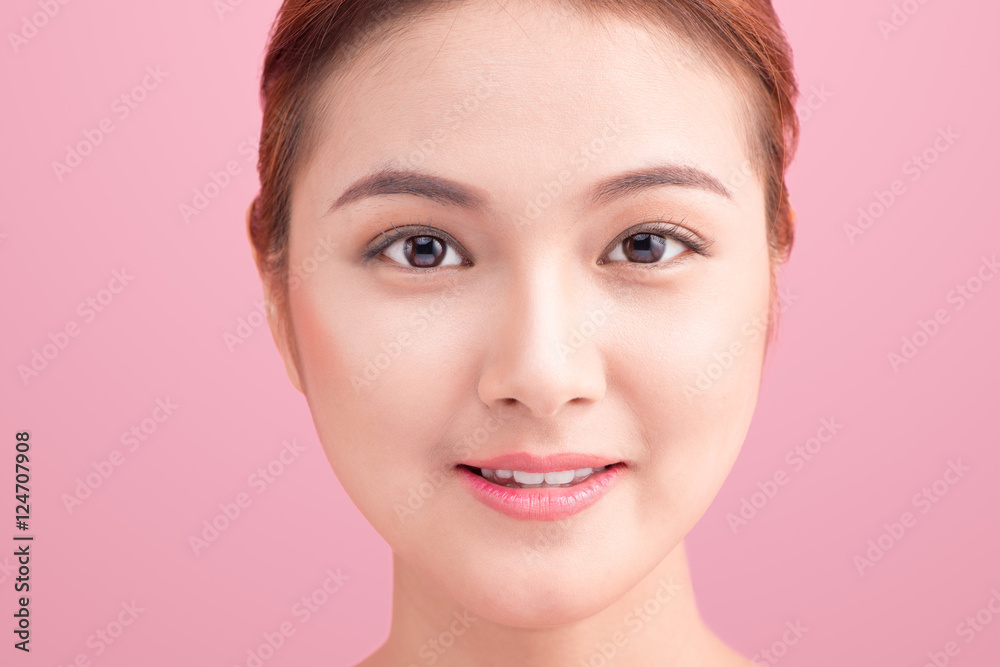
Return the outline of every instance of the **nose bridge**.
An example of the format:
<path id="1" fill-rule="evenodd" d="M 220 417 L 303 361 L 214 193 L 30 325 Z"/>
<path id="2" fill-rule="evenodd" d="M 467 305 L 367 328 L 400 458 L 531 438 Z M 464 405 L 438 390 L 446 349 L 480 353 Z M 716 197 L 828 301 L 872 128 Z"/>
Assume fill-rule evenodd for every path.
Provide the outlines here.
<path id="1" fill-rule="evenodd" d="M 605 383 L 603 363 L 594 339 L 599 327 L 594 321 L 587 326 L 586 292 L 581 289 L 580 280 L 551 257 L 548 262 L 534 263 L 530 269 L 520 270 L 502 286 L 496 296 L 496 323 L 486 363 L 481 373 L 479 391 L 481 399 L 490 407 L 514 401 L 536 417 L 552 417 L 567 403 L 575 400 L 596 401 L 604 395 Z"/>

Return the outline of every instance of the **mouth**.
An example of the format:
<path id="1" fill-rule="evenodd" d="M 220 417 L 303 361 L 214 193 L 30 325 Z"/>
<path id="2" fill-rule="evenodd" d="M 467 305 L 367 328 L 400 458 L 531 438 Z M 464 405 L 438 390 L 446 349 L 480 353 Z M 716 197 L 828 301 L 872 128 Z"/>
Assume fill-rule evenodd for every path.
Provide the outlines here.
<path id="1" fill-rule="evenodd" d="M 467 470 L 498 486 L 515 489 L 521 488 L 526 489 L 563 488 L 580 485 L 614 467 L 624 466 L 624 462 L 617 462 L 593 468 L 589 467 L 546 472 L 532 472 L 519 470 L 501 469 L 492 469 L 461 464 L 457 466 Z"/>
<path id="2" fill-rule="evenodd" d="M 627 472 L 627 463 L 596 459 L 589 457 L 584 461 L 576 456 L 557 462 L 520 458 L 516 460 L 519 467 L 491 468 L 464 463 L 454 467 L 465 487 L 474 498 L 487 507 L 514 519 L 534 521 L 554 521 L 579 513 L 598 502 Z M 571 461 L 577 465 L 589 463 L 597 467 L 569 467 Z M 529 471 L 518 468 L 535 468 Z M 508 458 L 503 463 L 513 462 Z"/>

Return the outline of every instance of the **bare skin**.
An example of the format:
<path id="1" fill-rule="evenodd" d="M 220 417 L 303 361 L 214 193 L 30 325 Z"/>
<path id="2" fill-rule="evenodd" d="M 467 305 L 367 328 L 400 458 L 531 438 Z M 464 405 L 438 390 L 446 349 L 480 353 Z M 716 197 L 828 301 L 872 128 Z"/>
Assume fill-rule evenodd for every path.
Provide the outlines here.
<path id="1" fill-rule="evenodd" d="M 716 667 L 754 667 L 753 663 L 727 646 L 706 627 L 698 615 L 683 549 L 682 544 L 634 589 L 602 612 L 576 624 L 527 632 L 522 628 L 506 627 L 468 613 L 465 609 L 453 606 L 446 616 L 440 616 L 449 605 L 427 589 L 424 578 L 405 571 L 407 567 L 397 559 L 391 637 L 356 667 L 392 667 L 429 664 L 433 655 L 433 664 L 445 667 L 468 665 L 495 667 L 514 664 L 529 667 L 577 667 L 601 656 L 610 656 L 609 664 L 636 666 L 659 666 L 706 665 Z M 587 647 L 584 651 L 571 652 L 568 647 Z"/>
<path id="2" fill-rule="evenodd" d="M 746 113 L 735 83 L 714 71 L 672 34 L 610 19 L 601 24 L 543 3 L 466 2 L 419 19 L 403 37 L 373 45 L 322 86 L 317 141 L 293 182 L 289 262 L 303 277 L 289 293 L 287 322 L 273 309 L 268 320 L 293 384 L 306 396 L 323 447 L 344 490 L 394 551 L 394 599 L 391 635 L 361 667 L 425 665 L 577 667 L 613 649 L 613 664 L 663 667 L 748 666 L 704 625 L 697 610 L 682 542 L 723 484 L 744 441 L 758 396 L 765 346 L 763 327 L 771 296 L 762 183 L 747 171 Z M 625 462 L 625 472 L 596 504 L 562 521 L 521 520 L 504 515 L 476 500 L 460 481 L 457 465 L 470 456 L 487 457 L 515 451 L 587 453 Z M 473 196 L 458 202 L 396 190 L 333 207 L 353 182 L 388 164 L 443 178 Z M 672 165 L 669 178 L 629 190 L 598 185 L 652 165 Z M 417 236 L 434 236 L 444 257 L 434 268 L 413 265 L 403 243 Z M 647 263 L 620 241 L 653 233 L 663 254 Z M 364 251 L 399 228 L 420 222 L 432 228 L 394 239 L 369 260 Z"/>

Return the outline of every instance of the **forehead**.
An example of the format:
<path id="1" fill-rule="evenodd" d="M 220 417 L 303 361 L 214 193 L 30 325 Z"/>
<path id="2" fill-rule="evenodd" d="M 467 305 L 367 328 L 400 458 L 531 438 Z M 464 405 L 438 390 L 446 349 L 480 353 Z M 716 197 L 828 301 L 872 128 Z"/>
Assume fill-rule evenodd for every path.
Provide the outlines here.
<path id="1" fill-rule="evenodd" d="M 731 173 L 743 173 L 747 159 L 747 106 L 738 86 L 682 38 L 664 27 L 655 28 L 607 16 L 598 21 L 551 4 L 467 2 L 419 16 L 387 40 L 378 39 L 323 81 L 312 116 L 315 140 L 306 164 L 306 182 L 319 175 L 329 205 L 352 181 L 376 168 L 410 168 L 484 186 L 499 208 L 522 206 L 526 195 L 562 170 L 588 170 L 589 177 L 666 162 L 700 167 L 724 182 Z"/>

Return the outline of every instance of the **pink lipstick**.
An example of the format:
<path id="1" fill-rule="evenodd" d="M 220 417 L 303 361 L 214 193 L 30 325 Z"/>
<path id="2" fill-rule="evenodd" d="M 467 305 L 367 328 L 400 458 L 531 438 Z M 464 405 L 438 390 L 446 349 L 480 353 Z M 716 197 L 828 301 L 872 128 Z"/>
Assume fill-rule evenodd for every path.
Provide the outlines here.
<path id="1" fill-rule="evenodd" d="M 597 502 L 617 479 L 625 473 L 626 463 L 605 457 L 568 453 L 539 457 L 524 452 L 460 463 L 456 467 L 464 483 L 475 498 L 487 506 L 510 517 L 525 520 L 553 521 L 578 513 Z"/>

